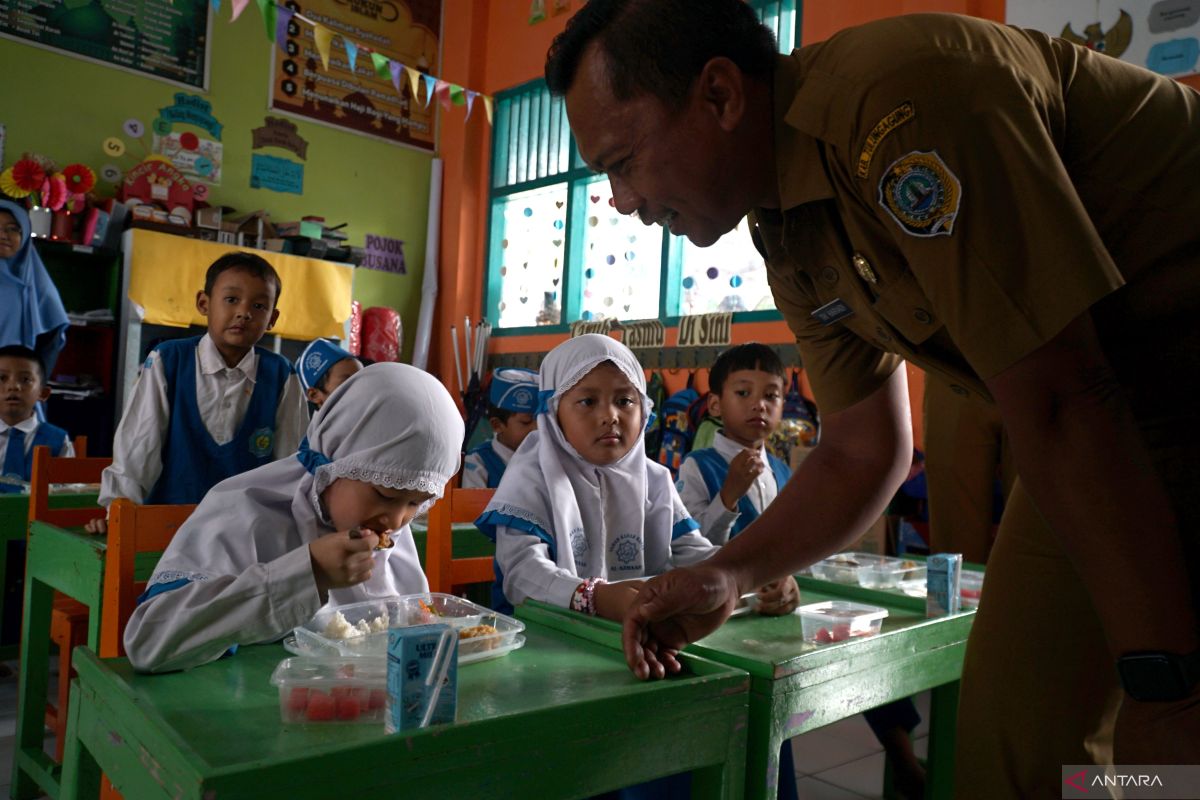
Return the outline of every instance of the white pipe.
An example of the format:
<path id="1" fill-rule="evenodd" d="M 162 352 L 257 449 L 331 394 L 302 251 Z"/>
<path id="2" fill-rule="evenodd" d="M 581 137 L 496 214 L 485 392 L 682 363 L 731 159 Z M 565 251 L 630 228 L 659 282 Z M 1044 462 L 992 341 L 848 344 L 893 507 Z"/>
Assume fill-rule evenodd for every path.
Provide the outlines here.
<path id="1" fill-rule="evenodd" d="M 420 307 L 412 360 L 413 366 L 427 370 L 432 325 L 438 291 L 438 271 L 443 161 L 439 158 L 433 158 L 431 164 L 431 168 L 426 245 Z"/>

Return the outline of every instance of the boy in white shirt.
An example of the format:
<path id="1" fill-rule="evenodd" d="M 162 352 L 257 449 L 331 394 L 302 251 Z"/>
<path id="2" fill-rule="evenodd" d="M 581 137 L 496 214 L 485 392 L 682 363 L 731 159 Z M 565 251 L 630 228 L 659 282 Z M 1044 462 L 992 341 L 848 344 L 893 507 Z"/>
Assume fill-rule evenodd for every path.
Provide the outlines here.
<path id="1" fill-rule="evenodd" d="M 39 422 L 36 412 L 36 404 L 50 397 L 50 389 L 46 383 L 44 366 L 34 350 L 22 345 L 0 346 L 0 456 L 3 460 L 0 481 L 0 493 L 20 493 L 31 479 L 33 446 L 47 445 L 53 455 L 59 457 L 73 457 L 74 451 L 67 431 L 45 422 Z"/>
<path id="2" fill-rule="evenodd" d="M 216 260 L 207 270 L 204 290 L 197 293 L 196 307 L 208 322 L 205 336 L 167 341 L 155 348 L 146 360 L 115 436 L 113 464 L 103 472 L 99 503 L 107 508 L 116 497 L 126 497 L 138 503 L 197 504 L 211 487 L 228 477 L 295 453 L 307 427 L 308 415 L 303 392 L 288 360 L 256 345 L 278 319 L 279 276 L 266 260 L 249 252 L 231 252 Z M 99 533 L 107 528 L 104 520 L 95 520 L 88 528 Z"/>
<path id="3" fill-rule="evenodd" d="M 488 419 L 494 433 L 493 438 L 470 450 L 465 457 L 461 482 L 463 488 L 497 488 L 511 458 L 528 434 L 537 428 L 536 418 L 538 399 L 538 372 L 514 368 L 494 370 L 489 391 Z"/>

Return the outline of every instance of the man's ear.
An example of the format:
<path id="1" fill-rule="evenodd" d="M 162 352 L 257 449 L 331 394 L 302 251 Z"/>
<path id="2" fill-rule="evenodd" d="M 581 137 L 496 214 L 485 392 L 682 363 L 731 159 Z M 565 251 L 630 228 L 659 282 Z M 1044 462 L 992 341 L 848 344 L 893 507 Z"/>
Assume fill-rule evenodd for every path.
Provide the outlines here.
<path id="1" fill-rule="evenodd" d="M 272 310 L 272 314 L 266 326 L 266 330 L 271 330 L 276 323 L 280 313 L 278 307 Z"/>
<path id="2" fill-rule="evenodd" d="M 195 301 L 196 307 L 200 314 L 207 317 L 209 308 L 209 296 L 202 290 L 197 292 Z"/>
<path id="3" fill-rule="evenodd" d="M 746 77 L 739 67 L 727 57 L 716 57 L 709 60 L 702 69 L 696 84 L 700 102 L 713 116 L 720 128 L 727 133 L 737 128 L 746 111 Z"/>

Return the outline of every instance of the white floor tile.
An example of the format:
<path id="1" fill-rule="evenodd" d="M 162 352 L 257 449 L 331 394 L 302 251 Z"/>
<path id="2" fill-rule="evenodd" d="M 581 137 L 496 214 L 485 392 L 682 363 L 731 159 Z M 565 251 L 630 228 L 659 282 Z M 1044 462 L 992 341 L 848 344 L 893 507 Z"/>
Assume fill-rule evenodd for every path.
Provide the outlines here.
<path id="1" fill-rule="evenodd" d="M 859 795 L 871 798 L 882 798 L 882 792 L 885 755 L 881 752 L 822 772 L 814 776 L 820 780 Z"/>
<path id="2" fill-rule="evenodd" d="M 861 800 L 862 796 L 833 785 L 814 777 L 804 777 L 797 780 L 798 793 L 801 800 Z"/>

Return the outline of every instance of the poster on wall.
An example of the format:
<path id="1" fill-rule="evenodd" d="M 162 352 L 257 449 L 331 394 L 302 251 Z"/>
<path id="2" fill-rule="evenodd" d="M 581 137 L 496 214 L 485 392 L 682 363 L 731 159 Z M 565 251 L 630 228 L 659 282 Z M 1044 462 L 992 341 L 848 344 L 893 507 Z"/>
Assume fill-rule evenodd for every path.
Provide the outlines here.
<path id="1" fill-rule="evenodd" d="M 207 89 L 211 17 L 208 0 L 0 0 L 0 36 L 192 88 Z"/>
<path id="2" fill-rule="evenodd" d="M 442 0 L 292 0 L 285 5 L 334 33 L 327 71 L 323 66 L 312 26 L 289 20 L 286 39 L 275 49 L 270 108 L 330 125 L 430 151 L 434 150 L 434 103 L 426 104 L 424 90 L 417 94 L 419 82 L 391 74 L 379 74 L 370 55 L 357 49 L 362 46 L 426 75 L 437 72 Z"/>
<path id="3" fill-rule="evenodd" d="M 1007 23 L 1036 29 L 1168 76 L 1177 77 L 1198 73 L 1200 65 L 1200 0 L 1052 0 L 1007 0 Z"/>

